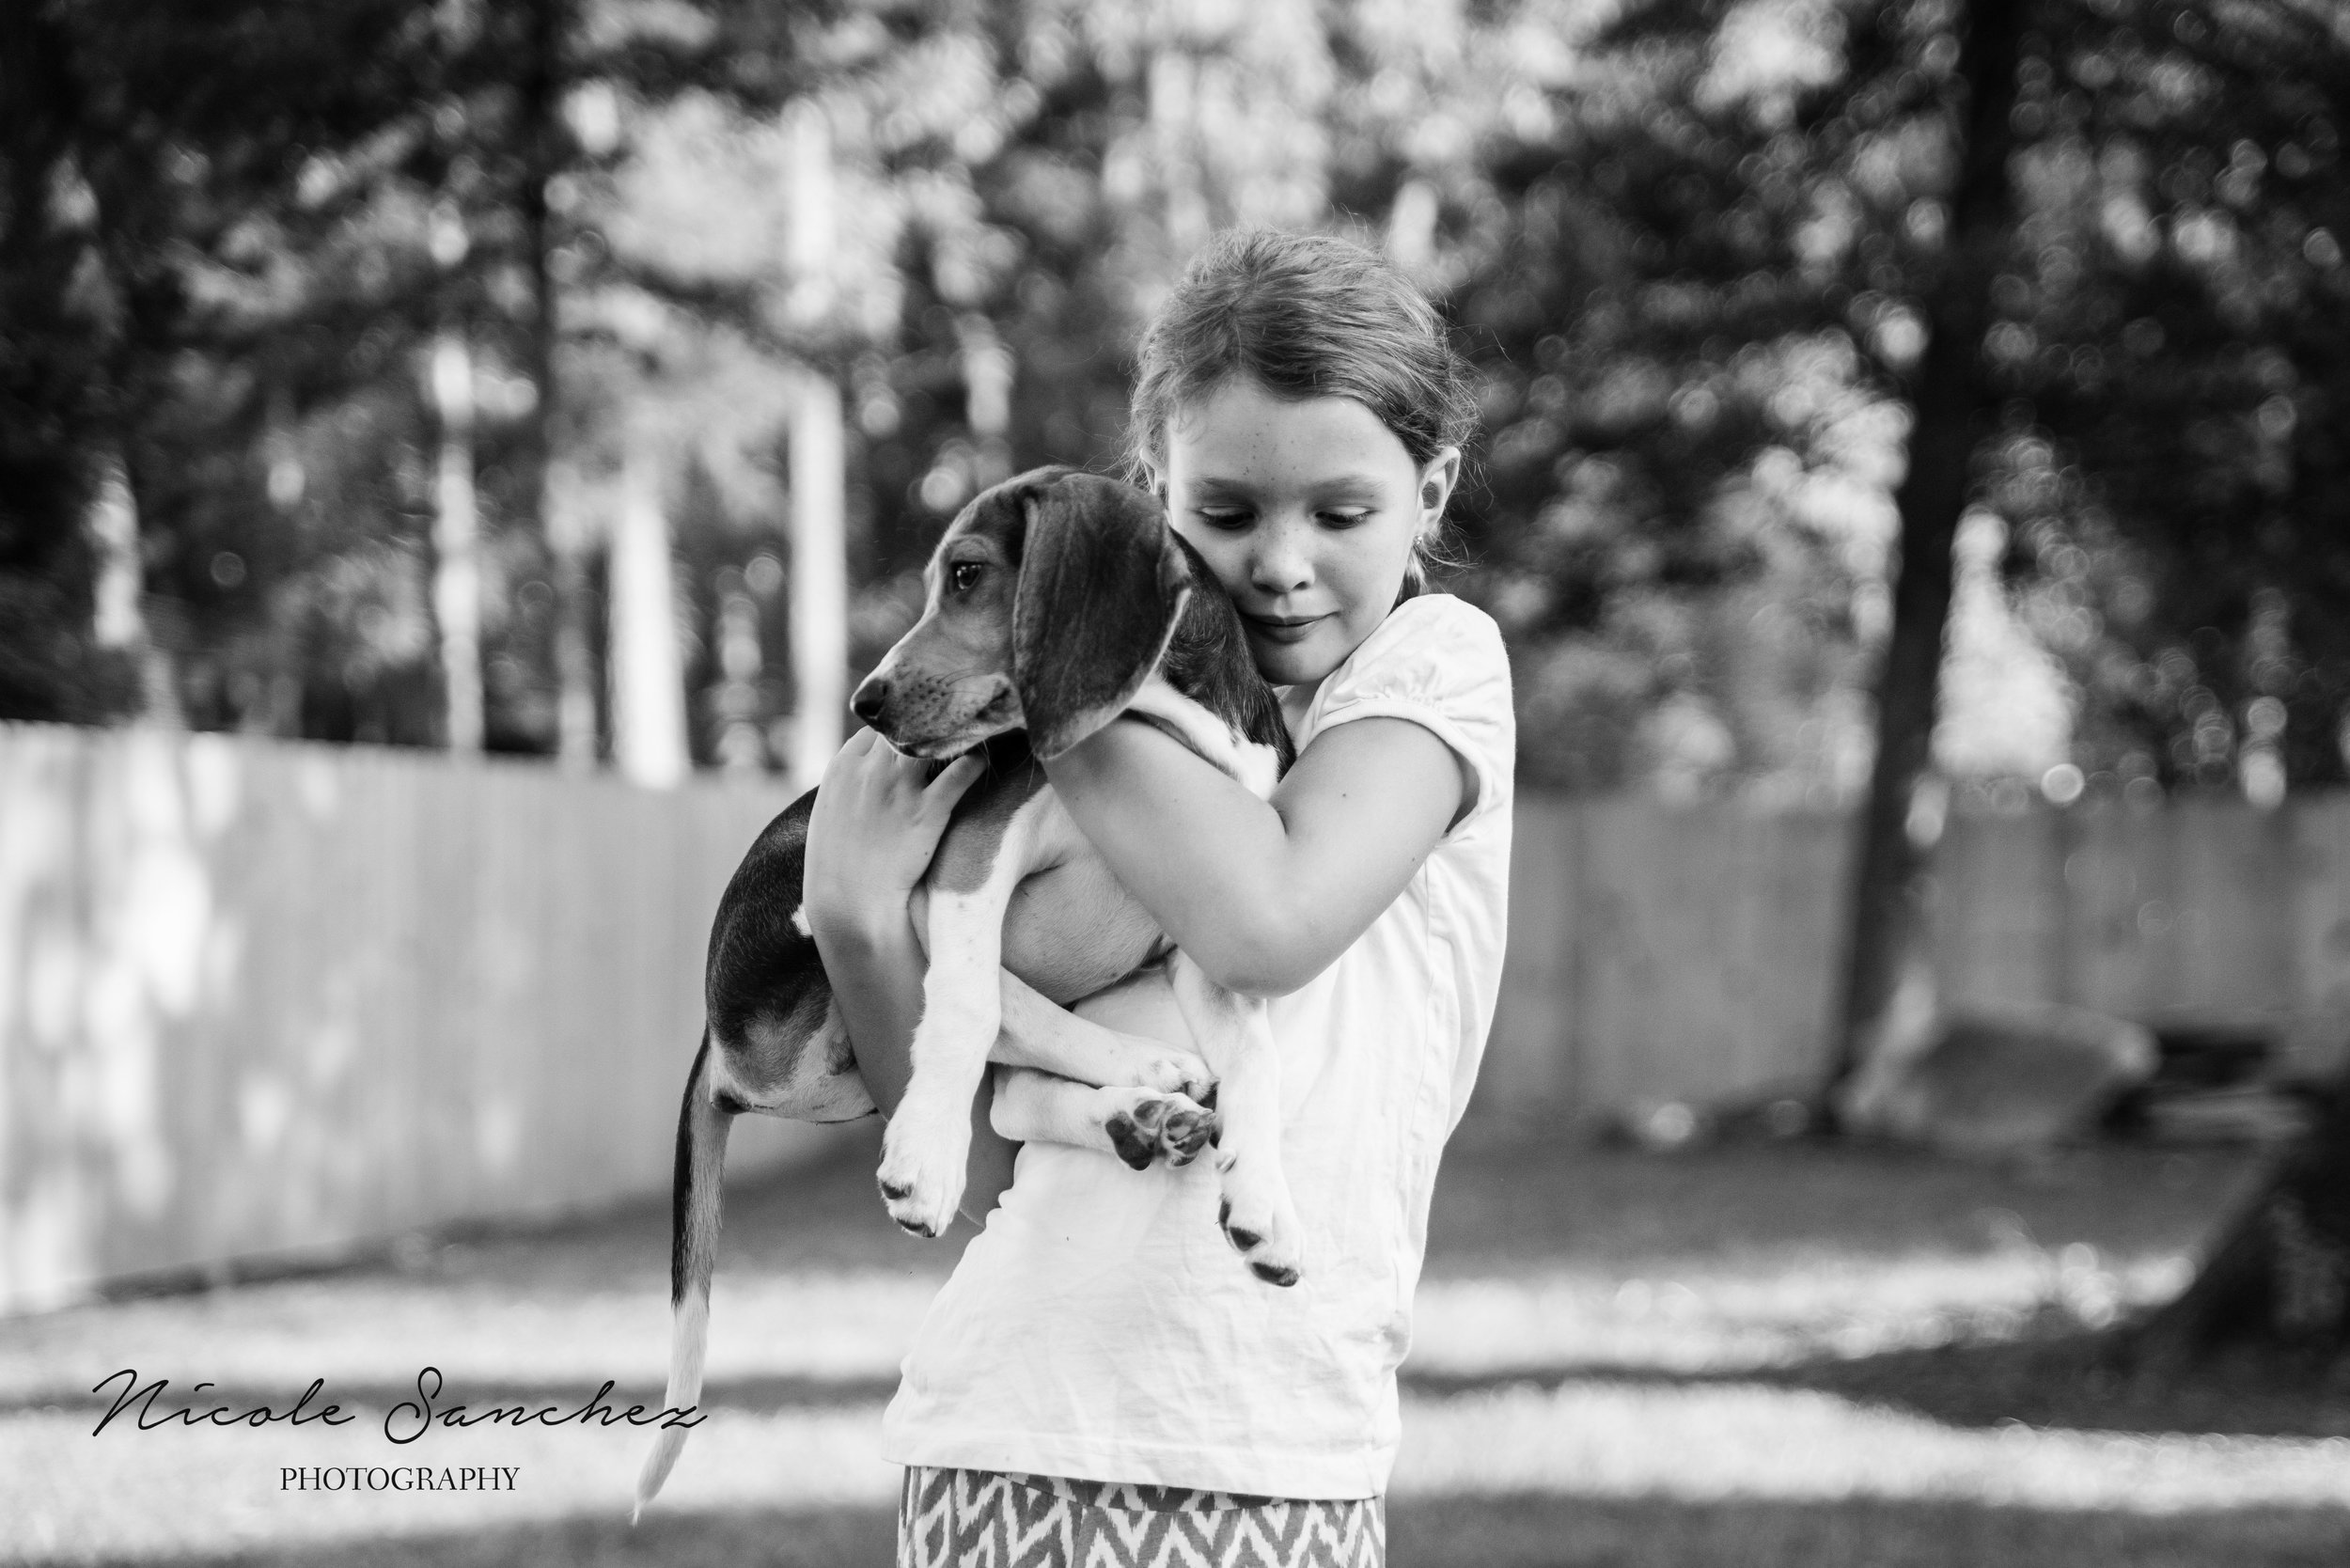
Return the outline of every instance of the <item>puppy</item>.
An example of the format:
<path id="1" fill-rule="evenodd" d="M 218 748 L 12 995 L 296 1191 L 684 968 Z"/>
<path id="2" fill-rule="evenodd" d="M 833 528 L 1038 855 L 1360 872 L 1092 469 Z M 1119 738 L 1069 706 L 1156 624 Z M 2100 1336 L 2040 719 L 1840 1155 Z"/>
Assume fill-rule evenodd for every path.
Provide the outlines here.
<path id="1" fill-rule="evenodd" d="M 1224 1232 L 1261 1278 L 1287 1286 L 1299 1278 L 1301 1236 L 1278 1159 L 1278 1069 L 1262 1004 L 1214 985 L 1123 889 L 1058 802 L 1039 764 L 1122 715 L 1151 723 L 1261 795 L 1269 795 L 1294 752 L 1276 698 L 1252 665 L 1237 614 L 1202 562 L 1141 492 L 1094 476 L 1043 468 L 1001 483 L 974 499 L 946 530 L 926 571 L 926 610 L 853 697 L 852 708 L 902 754 L 942 761 L 982 747 L 990 768 L 962 797 L 911 910 L 929 956 L 910 1082 L 885 1133 L 878 1182 L 893 1220 L 919 1235 L 943 1233 L 963 1193 L 971 1106 L 988 1061 L 1021 1071 L 1000 1081 L 995 1120 L 1007 1136 L 1100 1141 L 1138 1168 L 1162 1152 L 1180 1164 L 1214 1135 Z M 744 1111 L 833 1122 L 873 1113 L 800 902 L 810 791 L 767 825 L 724 892 L 713 926 L 705 974 L 707 1023 L 681 1108 L 673 1203 L 671 1408 L 698 1400 L 728 1128 Z M 1200 1058 L 1086 1024 L 1061 1008 L 1160 962 Z M 682 1427 L 662 1432 L 637 1480 L 638 1510 L 661 1486 L 685 1439 Z M 1220 1128 L 1199 1106 L 1213 1093 Z"/>

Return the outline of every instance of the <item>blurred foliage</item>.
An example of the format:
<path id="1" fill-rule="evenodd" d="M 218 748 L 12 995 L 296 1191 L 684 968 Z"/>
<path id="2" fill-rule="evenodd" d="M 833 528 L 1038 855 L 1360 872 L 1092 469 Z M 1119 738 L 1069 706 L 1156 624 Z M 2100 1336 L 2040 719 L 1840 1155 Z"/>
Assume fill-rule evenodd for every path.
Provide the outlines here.
<path id="1" fill-rule="evenodd" d="M 735 0 L 27 1 L 0 29 L 0 712 L 90 719 L 127 709 L 136 683 L 89 635 L 93 464 L 119 450 L 140 513 L 149 619 L 196 725 L 432 745 L 441 731 L 431 608 L 431 337 L 461 329 L 474 348 L 491 745 L 553 749 L 560 603 L 556 531 L 600 537 L 632 442 L 664 457 L 702 760 L 731 719 L 787 714 L 783 440 L 792 376 L 836 376 L 848 400 L 854 656 L 870 660 L 911 621 L 916 568 L 940 523 L 982 484 L 1033 463 L 1118 463 L 1132 338 L 1193 247 L 1226 223 L 1334 227 L 1382 245 L 1445 302 L 1485 380 L 1486 440 L 1456 513 L 1457 587 L 1496 615 L 1516 652 L 1525 771 L 1543 783 L 1845 799 L 1866 776 L 1868 666 L 1882 637 L 1922 277 L 1943 241 L 1958 0 L 843 0 L 785 8 Z M 2350 98 L 2350 24 L 2329 0 L 2039 0 L 2015 117 L 2017 223 L 1985 352 L 2009 402 L 1981 457 L 1980 588 L 1963 587 L 1951 659 L 2029 673 L 2071 712 L 2070 741 L 1945 736 L 1946 768 L 2033 772 L 2064 744 L 2098 790 L 2341 780 L 2350 737 L 2350 472 L 2338 432 L 2350 392 L 2341 118 Z M 572 514 L 550 510 L 547 457 L 570 475 Z M 830 232 L 799 232 L 820 177 Z"/>

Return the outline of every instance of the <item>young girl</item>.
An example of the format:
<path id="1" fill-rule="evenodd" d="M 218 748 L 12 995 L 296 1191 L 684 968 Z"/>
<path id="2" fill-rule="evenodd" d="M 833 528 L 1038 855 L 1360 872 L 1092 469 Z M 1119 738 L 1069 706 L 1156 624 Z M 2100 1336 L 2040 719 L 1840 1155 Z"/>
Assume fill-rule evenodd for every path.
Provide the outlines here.
<path id="1" fill-rule="evenodd" d="M 1192 266 L 1145 338 L 1132 419 L 1139 470 L 1240 608 L 1259 669 L 1278 687 L 1300 756 L 1268 804 L 1146 724 L 1114 723 L 1046 767 L 1068 809 L 1123 883 L 1213 979 L 1271 1001 L 1283 1090 L 1282 1155 L 1305 1241 L 1304 1279 L 1285 1290 L 1254 1278 L 1219 1233 L 1214 1162 L 1136 1172 L 1093 1151 L 1032 1142 L 918 1332 L 884 1426 L 885 1454 L 907 1466 L 899 1532 L 901 1565 L 976 1561 L 1378 1564 L 1384 1560 L 1384 1493 L 1400 1433 L 1397 1388 L 1439 1149 L 1465 1107 L 1489 1023 L 1502 959 L 1513 742 L 1508 665 L 1494 623 L 1458 599 L 1421 593 L 1418 560 L 1439 526 L 1472 419 L 1465 374 L 1426 300 L 1375 256 L 1336 239 L 1246 232 L 1223 238 Z M 867 734 L 850 743 L 826 776 L 810 833 L 805 901 L 868 1080 L 884 1105 L 902 1088 L 922 970 L 905 905 L 971 768 L 959 762 L 931 783 Z M 1141 987 L 1088 1012 L 1135 1034 L 1184 1039 L 1170 1001 Z M 1009 1155 L 980 1120 L 968 1207 L 983 1213 Z"/>

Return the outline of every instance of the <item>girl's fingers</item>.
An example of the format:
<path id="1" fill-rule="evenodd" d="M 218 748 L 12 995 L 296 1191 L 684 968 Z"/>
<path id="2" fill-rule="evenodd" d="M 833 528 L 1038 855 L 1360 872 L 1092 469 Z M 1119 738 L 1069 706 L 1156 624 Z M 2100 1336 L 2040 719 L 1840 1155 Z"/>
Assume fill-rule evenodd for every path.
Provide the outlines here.
<path id="1" fill-rule="evenodd" d="M 967 753 L 949 763 L 924 790 L 925 807 L 941 811 L 950 810 L 960 797 L 984 771 L 985 762 L 977 752 Z"/>
<path id="2" fill-rule="evenodd" d="M 865 759 L 878 739 L 877 733 L 870 729 L 860 729 L 844 743 L 826 767 L 823 777 L 827 780 L 844 776 Z"/>

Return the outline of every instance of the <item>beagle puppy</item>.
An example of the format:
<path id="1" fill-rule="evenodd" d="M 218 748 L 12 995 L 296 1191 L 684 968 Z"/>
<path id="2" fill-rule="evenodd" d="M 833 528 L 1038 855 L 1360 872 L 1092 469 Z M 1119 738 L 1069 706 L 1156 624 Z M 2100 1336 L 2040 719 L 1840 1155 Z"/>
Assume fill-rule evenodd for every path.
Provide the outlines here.
<path id="1" fill-rule="evenodd" d="M 1054 796 L 1040 764 L 1123 715 L 1151 723 L 1263 797 L 1295 755 L 1275 695 L 1256 671 L 1231 603 L 1150 496 L 1116 481 L 1063 469 L 1038 469 L 984 491 L 951 522 L 927 564 L 925 612 L 855 692 L 851 707 L 900 752 L 941 763 L 979 747 L 990 768 L 961 798 L 911 911 L 929 957 L 908 1088 L 885 1132 L 878 1183 L 893 1220 L 917 1235 L 942 1234 L 963 1196 L 972 1104 L 989 1062 L 999 1065 L 994 1123 L 1009 1137 L 1089 1142 L 1141 1168 L 1161 1153 L 1180 1165 L 1213 1142 L 1222 1192 L 1219 1224 L 1258 1277 L 1285 1287 L 1299 1278 L 1301 1234 L 1278 1158 L 1278 1065 L 1262 1002 L 1220 988 L 1180 952 L 1118 882 Z M 725 1145 L 733 1117 L 747 1112 L 824 1122 L 874 1113 L 801 905 L 809 791 L 764 828 L 722 895 L 704 972 L 707 1027 L 685 1088 L 676 1144 L 671 1273 L 673 1333 L 668 1407 L 688 1408 L 699 1396 Z M 1063 1007 L 1160 963 L 1198 1056 L 1114 1033 L 1072 1015 Z M 638 1510 L 660 1489 L 685 1438 L 665 1428 L 637 1480 Z"/>

